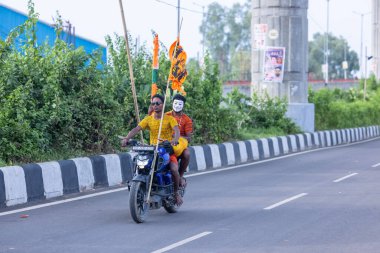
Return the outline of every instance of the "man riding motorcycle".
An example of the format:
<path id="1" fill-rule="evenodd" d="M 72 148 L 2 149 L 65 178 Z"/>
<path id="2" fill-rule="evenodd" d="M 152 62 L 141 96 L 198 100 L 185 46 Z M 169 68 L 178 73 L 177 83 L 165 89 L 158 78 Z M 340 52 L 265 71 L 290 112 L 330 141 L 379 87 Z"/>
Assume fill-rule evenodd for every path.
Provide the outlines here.
<path id="1" fill-rule="evenodd" d="M 134 128 L 128 133 L 126 137 L 122 139 L 121 146 L 126 146 L 129 140 L 135 136 L 139 131 L 146 129 L 150 131 L 150 145 L 156 145 L 158 141 L 158 136 L 161 119 L 162 121 L 162 127 L 160 137 L 161 139 L 168 140 L 174 147 L 178 144 L 178 140 L 180 136 L 180 132 L 179 130 L 177 121 L 171 116 L 164 114 L 162 119 L 162 113 L 164 101 L 164 96 L 157 94 L 152 97 L 151 101 L 151 105 L 153 109 L 153 113 L 145 118 Z M 180 180 L 180 177 L 178 171 L 178 162 L 174 153 L 170 157 L 170 169 L 173 177 L 174 183 L 174 187 L 176 202 L 178 206 L 182 204 L 183 200 L 178 192 Z M 172 136 L 174 131 L 174 137 Z"/>

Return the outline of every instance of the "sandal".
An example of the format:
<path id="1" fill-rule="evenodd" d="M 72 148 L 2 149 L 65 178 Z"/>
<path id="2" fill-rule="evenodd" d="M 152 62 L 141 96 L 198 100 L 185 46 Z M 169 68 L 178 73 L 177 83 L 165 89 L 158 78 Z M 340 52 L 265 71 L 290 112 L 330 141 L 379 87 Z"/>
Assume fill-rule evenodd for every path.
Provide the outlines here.
<path id="1" fill-rule="evenodd" d="M 185 177 L 181 177 L 180 180 L 180 187 L 185 188 L 186 188 L 187 185 L 187 181 Z"/>
<path id="2" fill-rule="evenodd" d="M 176 204 L 177 206 L 181 206 L 183 202 L 182 198 L 178 192 L 176 192 L 175 195 Z"/>

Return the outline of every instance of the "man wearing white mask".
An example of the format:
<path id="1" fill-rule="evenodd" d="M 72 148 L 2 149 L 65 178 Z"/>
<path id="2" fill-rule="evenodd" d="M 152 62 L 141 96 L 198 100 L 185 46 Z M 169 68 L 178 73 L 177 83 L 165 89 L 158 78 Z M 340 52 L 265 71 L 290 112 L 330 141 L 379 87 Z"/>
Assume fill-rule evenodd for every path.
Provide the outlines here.
<path id="1" fill-rule="evenodd" d="M 183 111 L 184 106 L 186 101 L 185 97 L 177 93 L 173 98 L 173 102 L 172 106 L 173 110 L 165 113 L 174 117 L 177 121 L 180 132 L 181 137 L 188 141 L 182 145 L 186 145 L 186 147 L 181 154 L 177 156 L 180 160 L 179 169 L 179 173 L 181 178 L 180 182 L 181 186 L 186 187 L 186 181 L 183 176 L 189 164 L 190 158 L 190 152 L 187 148 L 187 143 L 191 142 L 191 138 L 193 133 L 193 128 L 192 119 L 187 115 Z M 181 139 L 180 141 L 179 148 L 181 145 Z"/>

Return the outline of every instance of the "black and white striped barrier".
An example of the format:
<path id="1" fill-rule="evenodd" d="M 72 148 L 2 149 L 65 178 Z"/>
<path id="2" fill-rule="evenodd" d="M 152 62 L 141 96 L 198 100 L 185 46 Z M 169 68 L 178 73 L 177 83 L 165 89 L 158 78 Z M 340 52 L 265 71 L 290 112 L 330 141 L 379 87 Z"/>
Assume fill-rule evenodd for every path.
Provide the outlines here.
<path id="1" fill-rule="evenodd" d="M 132 156 L 126 153 L 77 158 L 66 160 L 16 166 L 0 167 L 0 207 L 4 207 L 27 203 L 31 201 L 47 199 L 62 196 L 66 194 L 76 193 L 100 187 L 109 187 L 121 185 L 132 178 Z M 355 142 L 380 136 L 380 126 L 371 126 L 367 127 L 325 131 L 251 140 L 189 147 L 191 154 L 191 158 L 188 171 L 199 171 L 218 168 L 266 159 L 311 149 L 327 147 Z"/>
<path id="2" fill-rule="evenodd" d="M 88 157 L 76 158 L 70 160 L 66 160 L 16 166 L 4 167 L 0 168 L 0 207 L 10 206 L 14 205 L 21 204 L 35 200 L 41 200 L 61 196 L 66 194 L 82 192 L 99 187 L 107 187 L 119 185 L 125 182 L 132 177 L 132 162 L 131 155 L 126 153 L 116 155 L 114 154 Z"/>
<path id="3" fill-rule="evenodd" d="M 189 166 L 189 171 L 197 171 L 222 167 L 260 160 L 302 151 L 309 149 L 321 148 L 350 143 L 380 136 L 380 128 L 377 126 L 369 127 L 324 131 L 276 137 L 245 141 L 231 142 L 219 144 L 209 144 L 201 146 L 194 146 L 190 147 L 191 159 Z"/>

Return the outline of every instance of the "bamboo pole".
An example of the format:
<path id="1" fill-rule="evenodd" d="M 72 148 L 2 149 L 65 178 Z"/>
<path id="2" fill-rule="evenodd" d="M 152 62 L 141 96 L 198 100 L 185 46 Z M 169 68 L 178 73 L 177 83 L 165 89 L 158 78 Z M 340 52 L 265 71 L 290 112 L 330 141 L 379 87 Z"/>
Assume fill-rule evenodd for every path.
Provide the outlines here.
<path id="1" fill-rule="evenodd" d="M 137 98 L 135 86 L 135 82 L 133 72 L 133 68 L 132 63 L 129 46 L 128 36 L 126 23 L 122 0 L 119 0 L 120 7 L 122 19 L 123 26 L 127 53 L 129 70 L 131 82 L 132 95 L 133 97 L 136 119 L 139 124 L 140 120 L 139 111 L 137 100 Z M 144 142 L 143 135 L 142 131 L 140 131 L 141 142 L 143 143 Z"/>

